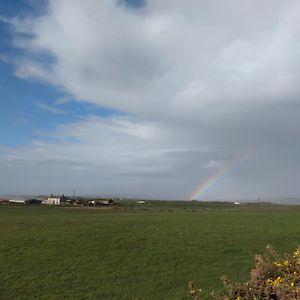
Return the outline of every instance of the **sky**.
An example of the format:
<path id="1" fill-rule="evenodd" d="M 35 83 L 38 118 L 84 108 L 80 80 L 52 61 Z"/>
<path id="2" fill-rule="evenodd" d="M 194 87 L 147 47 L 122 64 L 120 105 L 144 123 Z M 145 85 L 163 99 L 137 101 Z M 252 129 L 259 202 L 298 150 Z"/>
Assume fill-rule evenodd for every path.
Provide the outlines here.
<path id="1" fill-rule="evenodd" d="M 0 6 L 0 194 L 42 194 L 59 193 L 72 194 L 75 188 L 77 194 L 164 199 L 204 200 L 249 199 L 300 196 L 300 84 L 300 2 L 296 0 L 244 0 L 215 1 L 179 0 L 2 0 Z"/>

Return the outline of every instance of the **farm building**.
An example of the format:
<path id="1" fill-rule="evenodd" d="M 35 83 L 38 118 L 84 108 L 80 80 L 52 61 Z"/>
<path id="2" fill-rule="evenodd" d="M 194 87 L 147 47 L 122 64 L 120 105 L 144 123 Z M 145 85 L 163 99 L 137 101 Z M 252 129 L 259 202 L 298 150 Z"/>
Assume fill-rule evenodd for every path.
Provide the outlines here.
<path id="1" fill-rule="evenodd" d="M 41 200 L 30 198 L 32 199 L 12 199 L 6 200 L 6 203 L 17 204 L 41 204 L 42 202 Z"/>
<path id="2" fill-rule="evenodd" d="M 33 198 L 31 199 L 27 199 L 25 200 L 25 204 L 41 204 L 42 202 L 42 200 L 37 199 Z"/>
<path id="3" fill-rule="evenodd" d="M 76 198 L 73 203 L 75 205 L 79 206 L 83 206 L 88 204 L 86 200 L 81 198 Z"/>
<path id="4" fill-rule="evenodd" d="M 0 199 L 0 203 L 1 205 L 5 205 L 9 204 L 9 200 L 7 199 Z"/>
<path id="5" fill-rule="evenodd" d="M 104 199 L 97 199 L 89 201 L 89 204 L 96 205 L 111 205 L 115 204 L 115 203 L 112 198 L 106 198 Z"/>
<path id="6" fill-rule="evenodd" d="M 63 195 L 61 196 L 55 196 L 51 194 L 51 196 L 46 199 L 45 199 L 43 203 L 47 205 L 63 205 L 67 203 L 68 198 Z"/>
<path id="7" fill-rule="evenodd" d="M 20 204 L 25 204 L 25 199 L 9 199 L 9 203 Z"/>

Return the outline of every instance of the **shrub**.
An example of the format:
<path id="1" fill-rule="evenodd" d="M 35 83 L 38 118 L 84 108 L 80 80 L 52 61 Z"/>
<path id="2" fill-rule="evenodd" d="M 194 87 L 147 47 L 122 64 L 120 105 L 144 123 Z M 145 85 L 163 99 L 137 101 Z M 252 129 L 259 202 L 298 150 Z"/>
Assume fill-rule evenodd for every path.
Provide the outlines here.
<path id="1" fill-rule="evenodd" d="M 286 254 L 283 256 L 279 256 L 269 244 L 267 247 L 268 252 L 265 256 L 257 255 L 255 258 L 255 268 L 251 271 L 250 280 L 244 283 L 233 283 L 226 277 L 222 278 L 225 287 L 225 291 L 222 295 L 212 293 L 213 299 L 234 300 L 245 300 L 278 299 L 285 300 L 296 299 L 300 299 L 300 246 L 291 254 Z M 194 296 L 191 292 L 190 296 Z"/>
<path id="2" fill-rule="evenodd" d="M 191 297 L 192 296 L 194 300 L 200 300 L 200 297 L 201 289 L 196 288 L 194 282 L 192 281 L 190 281 L 188 285 L 189 289 L 189 293 Z"/>

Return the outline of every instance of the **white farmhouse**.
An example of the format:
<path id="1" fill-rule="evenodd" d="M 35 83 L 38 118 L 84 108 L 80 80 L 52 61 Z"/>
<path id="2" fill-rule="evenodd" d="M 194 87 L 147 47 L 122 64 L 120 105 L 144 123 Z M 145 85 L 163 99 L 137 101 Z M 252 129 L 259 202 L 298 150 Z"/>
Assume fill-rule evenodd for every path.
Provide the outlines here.
<path id="1" fill-rule="evenodd" d="M 68 198 L 63 195 L 61 196 L 55 196 L 51 194 L 51 196 L 46 199 L 45 199 L 43 203 L 49 205 L 61 205 L 66 203 L 67 199 Z"/>

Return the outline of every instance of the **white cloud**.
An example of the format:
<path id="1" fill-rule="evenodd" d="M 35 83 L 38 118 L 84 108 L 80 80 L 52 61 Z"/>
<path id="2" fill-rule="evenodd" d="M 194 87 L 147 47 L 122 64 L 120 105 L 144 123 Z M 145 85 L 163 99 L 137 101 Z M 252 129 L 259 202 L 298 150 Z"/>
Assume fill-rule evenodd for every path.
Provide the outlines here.
<path id="1" fill-rule="evenodd" d="M 229 162 L 235 157 L 247 152 L 254 152 L 259 162 L 230 175 L 234 181 L 224 195 L 233 195 L 234 182 L 239 182 L 238 192 L 251 196 L 251 189 L 246 187 L 242 179 L 250 177 L 255 187 L 264 194 L 269 195 L 280 191 L 267 189 L 252 174 L 262 174 L 269 184 L 280 181 L 288 187 L 282 189 L 287 193 L 297 193 L 297 186 L 291 189 L 288 181 L 298 174 L 297 167 L 300 162 L 293 149 L 298 149 L 297 135 L 300 91 L 298 82 L 300 54 L 300 3 L 294 0 L 282 1 L 214 1 L 148 0 L 143 8 L 129 9 L 124 5 L 117 5 L 118 1 L 78 0 L 50 0 L 47 12 L 39 17 L 9 20 L 15 29 L 15 46 L 24 50 L 24 57 L 19 59 L 15 74 L 24 79 L 43 80 L 66 91 L 72 98 L 129 113 L 128 118 L 114 117 L 100 118 L 92 116 L 80 122 L 59 126 L 56 132 L 51 132 L 54 142 L 38 141 L 29 147 L 3 156 L 3 161 L 28 162 L 34 165 L 45 162 L 49 169 L 59 167 L 60 162 L 71 162 L 60 166 L 69 171 L 74 167 L 89 170 L 91 177 L 114 182 L 106 185 L 107 191 L 115 186 L 116 180 L 123 186 L 119 191 L 134 191 L 139 188 L 148 195 L 178 195 L 182 197 L 197 181 L 209 176 L 209 169 Z M 272 161 L 289 174 L 288 176 L 265 172 L 265 164 L 271 169 Z M 76 175 L 72 182 L 80 183 L 82 175 Z M 154 192 L 151 188 L 151 182 L 156 182 L 158 188 Z M 97 173 L 95 167 L 105 171 L 105 175 Z M 290 168 L 290 161 L 294 161 L 295 168 Z M 95 185 L 96 180 L 90 180 Z"/>
<path id="2" fill-rule="evenodd" d="M 40 102 L 36 103 L 37 106 L 42 109 L 48 112 L 55 114 L 66 114 L 64 113 L 66 112 L 61 109 L 47 104 L 42 102 Z"/>
<path id="3" fill-rule="evenodd" d="M 64 97 L 59 97 L 59 98 L 55 100 L 55 105 L 59 105 L 64 104 L 73 100 L 71 98 L 67 96 L 62 96 Z"/>
<path id="4" fill-rule="evenodd" d="M 221 161 L 214 160 L 210 160 L 207 164 L 206 167 L 209 169 L 218 169 L 223 167 L 224 169 L 224 163 Z"/>
<path id="5" fill-rule="evenodd" d="M 21 77 L 40 77 L 60 85 L 79 99 L 98 104 L 109 106 L 140 115 L 165 116 L 171 110 L 177 118 L 182 116 L 182 111 L 198 113 L 204 107 L 212 105 L 223 105 L 238 101 L 247 101 L 245 94 L 252 97 L 253 102 L 274 101 L 274 94 L 281 100 L 298 90 L 297 82 L 298 70 L 292 70 L 291 65 L 299 59 L 299 45 L 294 41 L 299 32 L 298 19 L 299 4 L 294 1 L 261 3 L 257 1 L 238 2 L 206 4 L 202 2 L 190 1 L 182 3 L 176 1 L 160 3 L 149 1 L 144 9 L 135 11 L 112 1 L 58 1 L 54 0 L 49 3 L 48 14 L 32 20 L 27 19 L 23 22 L 15 19 L 14 23 L 18 32 L 31 34 L 33 39 L 26 39 L 26 49 L 33 53 L 44 52 L 51 54 L 57 59 L 50 69 L 34 61 L 25 60 L 17 70 Z"/>
<path id="6" fill-rule="evenodd" d="M 18 186 L 26 190 L 30 187 L 29 181 L 35 180 L 35 185 L 42 189 L 51 186 L 57 191 L 65 182 L 64 191 L 72 190 L 75 184 L 77 190 L 87 193 L 96 191 L 106 194 L 120 194 L 158 197 L 162 194 L 166 197 L 173 197 L 174 193 L 178 193 L 178 188 L 172 186 L 178 182 L 184 183 L 186 176 L 182 171 L 182 166 L 176 157 L 176 153 L 183 153 L 195 146 L 188 135 L 183 140 L 182 135 L 183 131 L 179 128 L 169 128 L 160 123 L 146 122 L 141 122 L 125 117 L 102 118 L 91 116 L 86 120 L 59 126 L 58 131 L 46 134 L 50 141 L 40 140 L 35 141 L 29 146 L 14 150 L 10 149 L 3 151 L 0 157 L 0 164 L 5 172 L 6 188 L 12 185 L 6 182 L 10 179 L 11 169 L 15 170 L 15 181 L 20 181 Z M 178 197 L 185 195 L 190 190 L 181 187 Z M 28 175 L 21 181 L 18 176 L 24 176 L 24 169 Z M 45 177 L 51 180 L 45 185 Z M 179 129 L 182 133 L 176 138 Z M 170 151 L 174 155 L 169 155 Z"/>

